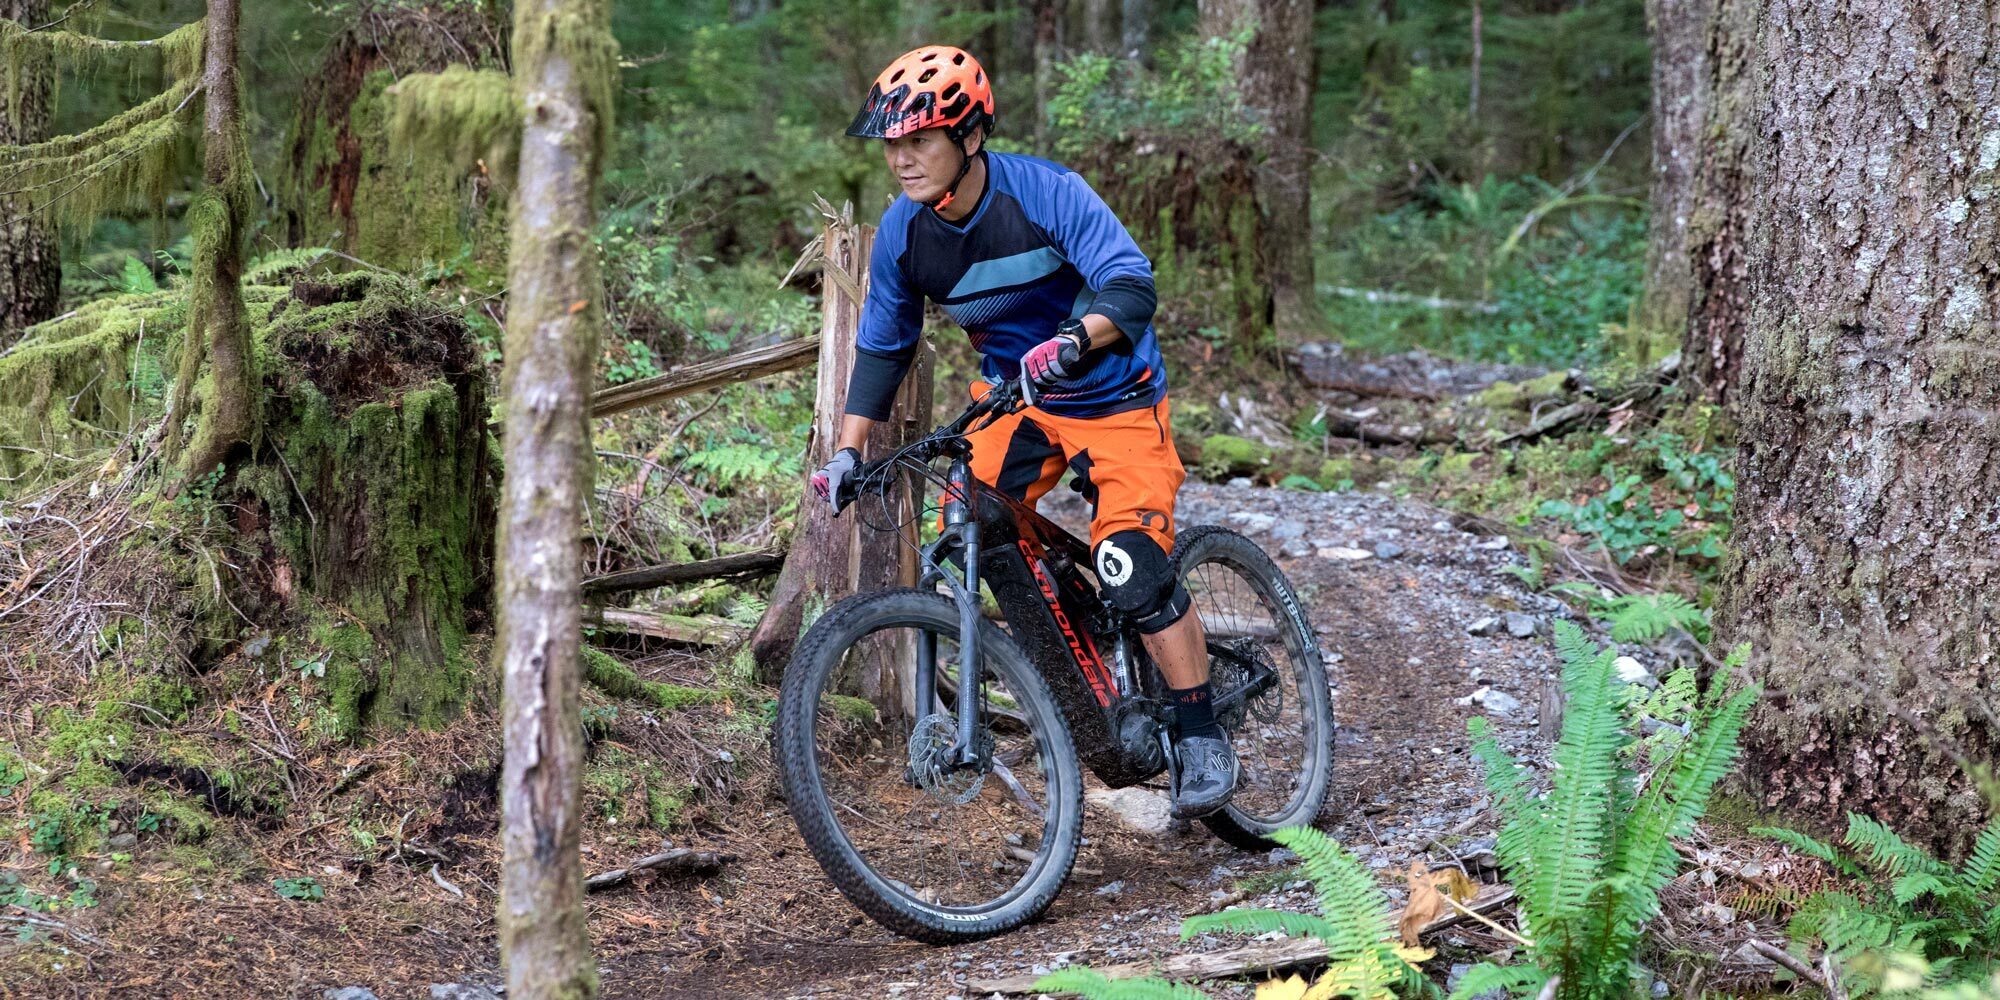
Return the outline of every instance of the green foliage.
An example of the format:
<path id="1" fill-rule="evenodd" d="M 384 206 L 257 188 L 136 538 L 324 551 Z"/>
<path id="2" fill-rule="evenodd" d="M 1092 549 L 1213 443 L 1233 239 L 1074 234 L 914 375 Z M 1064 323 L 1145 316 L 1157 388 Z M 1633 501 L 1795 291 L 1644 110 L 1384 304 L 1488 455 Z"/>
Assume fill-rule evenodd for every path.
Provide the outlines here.
<path id="1" fill-rule="evenodd" d="M 1089 156 L 1101 146 L 1149 137 L 1186 136 L 1206 141 L 1254 145 L 1270 132 L 1257 113 L 1245 104 L 1237 65 L 1255 31 L 1249 25 L 1228 36 L 1211 38 L 1192 33 L 1162 48 L 1151 70 L 1138 61 L 1087 52 L 1055 65 L 1056 82 L 1044 108 L 1050 124 L 1060 130 L 1054 150 L 1059 157 L 1080 158 Z"/>
<path id="2" fill-rule="evenodd" d="M 1732 522 L 1734 479 L 1723 457 L 1710 451 L 1689 448 L 1685 437 L 1666 430 L 1633 443 L 1633 453 L 1648 464 L 1631 472 L 1607 459 L 1599 471 L 1611 485 L 1605 490 L 1578 503 L 1554 499 L 1542 503 L 1537 513 L 1563 521 L 1574 530 L 1593 537 L 1595 543 L 1623 565 L 1640 556 L 1668 553 L 1700 569 L 1712 569 L 1724 554 L 1722 545 Z"/>
<path id="3" fill-rule="evenodd" d="M 1635 752 L 1633 735 L 1640 709 L 1660 710 L 1670 702 L 1633 707 L 1630 688 L 1617 681 L 1614 648 L 1594 650 L 1573 623 L 1556 623 L 1567 705 L 1547 795 L 1537 795 L 1525 769 L 1501 749 L 1482 717 L 1468 722 L 1503 822 L 1495 850 L 1520 899 L 1523 930 L 1535 942 L 1513 970 L 1481 965 L 1453 995 L 1461 999 L 1500 985 L 1519 996 L 1535 993 L 1552 976 L 1561 975 L 1559 997 L 1590 998 L 1635 995 L 1641 985 L 1636 953 L 1645 924 L 1659 912 L 1659 893 L 1680 865 L 1671 840 L 1688 835 L 1736 755 L 1737 737 L 1757 694 L 1751 687 L 1726 696 L 1718 686 L 1688 711 L 1682 736 Z M 1689 679 L 1674 682 L 1674 690 L 1692 690 Z"/>
<path id="4" fill-rule="evenodd" d="M 291 900 L 309 902 L 322 901 L 325 897 L 325 889 L 315 878 L 308 876 L 299 877 L 280 877 L 273 880 L 273 887 L 279 897 Z"/>
<path id="5" fill-rule="evenodd" d="M 745 480 L 775 475 L 782 478 L 795 478 L 801 473 L 801 464 L 796 452 L 787 452 L 765 445 L 749 443 L 728 443 L 691 453 L 684 460 L 686 465 L 703 473 L 703 480 L 714 486 L 726 486 Z"/>
<path id="6" fill-rule="evenodd" d="M 1348 851 L 1316 829 L 1299 827 L 1276 831 L 1271 838 L 1298 854 L 1302 871 L 1313 884 L 1322 911 L 1320 916 L 1273 911 L 1232 909 L 1190 918 L 1183 923 L 1182 938 L 1218 931 L 1256 935 L 1278 931 L 1292 937 L 1314 937 L 1327 947 L 1329 967 L 1325 978 L 1341 985 L 1333 995 L 1388 999 L 1398 993 L 1417 995 L 1433 991 L 1419 971 L 1396 953 L 1389 902 L 1370 874 Z"/>
<path id="7" fill-rule="evenodd" d="M 1057 993 L 1074 993 L 1091 1000 L 1207 1000 L 1201 992 L 1190 986 L 1152 978 L 1132 980 L 1112 980 L 1095 971 L 1080 967 L 1070 967 L 1045 975 L 1033 985 L 1037 991 Z"/>
<path id="8" fill-rule="evenodd" d="M 1550 587 L 1552 592 L 1580 595 L 1584 599 L 1590 615 L 1611 625 L 1612 638 L 1619 642 L 1649 642 L 1677 630 L 1685 631 L 1705 642 L 1710 636 L 1708 613 L 1682 595 L 1669 592 L 1606 596 L 1599 588 L 1578 581 Z"/>
<path id="9" fill-rule="evenodd" d="M 504 70 L 452 65 L 439 72 L 404 75 L 383 93 L 390 101 L 388 136 L 401 150 L 420 152 L 425 159 L 437 158 L 445 169 L 461 175 L 473 170 L 483 158 L 490 174 L 505 183 L 512 177 L 513 148 L 520 142 L 521 112 L 511 77 Z"/>
<path id="10" fill-rule="evenodd" d="M 1963 865 L 1953 867 L 1903 839 L 1891 828 L 1867 816 L 1849 812 L 1841 848 L 1784 828 L 1755 828 L 1753 832 L 1772 837 L 1799 853 L 1823 861 L 1856 884 L 1855 890 L 1825 889 L 1799 900 L 1787 931 L 1795 943 L 1821 946 L 1841 961 L 1851 975 L 1843 977 L 1856 994 L 1900 994 L 1924 986 L 1951 989 L 1973 986 L 2000 973 L 2000 816 L 1985 827 Z"/>

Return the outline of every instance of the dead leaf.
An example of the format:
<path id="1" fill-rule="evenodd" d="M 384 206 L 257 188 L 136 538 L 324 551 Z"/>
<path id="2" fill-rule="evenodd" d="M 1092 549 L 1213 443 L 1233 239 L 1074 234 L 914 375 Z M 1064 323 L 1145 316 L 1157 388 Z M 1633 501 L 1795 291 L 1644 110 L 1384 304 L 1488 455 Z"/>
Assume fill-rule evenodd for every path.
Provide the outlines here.
<path id="1" fill-rule="evenodd" d="M 568 308 L 568 312 L 572 315 L 579 313 L 587 309 L 589 304 L 588 300 L 579 299 L 572 303 Z"/>
<path id="2" fill-rule="evenodd" d="M 1300 1000 L 1308 991 L 1308 985 L 1299 975 L 1295 974 L 1284 980 L 1271 980 L 1259 985 L 1256 991 L 1255 1000 Z"/>
<path id="3" fill-rule="evenodd" d="M 1414 966 L 1430 960 L 1437 954 L 1434 948 L 1404 946 L 1393 949 L 1396 956 L 1408 964 Z"/>
<path id="4" fill-rule="evenodd" d="M 1476 895 L 1477 887 L 1456 867 L 1431 872 L 1425 860 L 1412 860 L 1407 876 L 1409 899 L 1399 923 L 1400 938 L 1406 947 L 1419 946 L 1419 930 L 1451 909 L 1444 899 L 1447 895 L 1460 902 L 1468 901 Z"/>

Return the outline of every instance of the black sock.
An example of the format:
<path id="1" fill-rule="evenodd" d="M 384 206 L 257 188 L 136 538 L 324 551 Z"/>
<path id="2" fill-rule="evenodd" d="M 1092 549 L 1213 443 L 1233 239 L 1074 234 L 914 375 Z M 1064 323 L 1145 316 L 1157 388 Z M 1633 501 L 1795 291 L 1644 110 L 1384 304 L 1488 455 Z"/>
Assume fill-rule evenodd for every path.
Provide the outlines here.
<path id="1" fill-rule="evenodd" d="M 1205 682 L 1193 688 L 1169 690 L 1168 698 L 1173 710 L 1173 728 L 1178 739 L 1193 736 L 1227 739 L 1226 733 L 1216 721 L 1213 713 L 1211 684 Z"/>

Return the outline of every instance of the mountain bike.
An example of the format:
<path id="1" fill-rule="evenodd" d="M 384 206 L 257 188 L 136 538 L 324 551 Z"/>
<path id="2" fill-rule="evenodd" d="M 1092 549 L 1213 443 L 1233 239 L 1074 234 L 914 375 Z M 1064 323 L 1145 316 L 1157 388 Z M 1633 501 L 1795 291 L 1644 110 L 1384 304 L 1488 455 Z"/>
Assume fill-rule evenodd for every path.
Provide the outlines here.
<path id="1" fill-rule="evenodd" d="M 1019 380 L 994 387 L 947 426 L 859 470 L 843 487 L 843 505 L 861 502 L 922 478 L 941 489 L 942 532 L 921 549 L 918 586 L 857 594 L 830 607 L 803 634 L 783 677 L 775 740 L 789 809 L 815 859 L 847 899 L 890 931 L 942 945 L 1001 934 L 1038 917 L 1051 905 L 1073 868 L 1082 831 L 1085 767 L 1111 789 L 1149 782 L 1172 768 L 1165 681 L 1147 655 L 1134 624 L 1099 594 L 1087 545 L 1022 503 L 980 483 L 970 472 L 967 433 L 1035 401 L 1033 385 Z M 1238 790 L 1229 806 L 1200 820 L 1224 840 L 1247 850 L 1269 849 L 1269 832 L 1314 821 L 1323 804 L 1331 771 L 1334 726 L 1329 683 L 1314 632 L 1292 587 L 1269 557 L 1249 539 L 1224 528 L 1200 525 L 1179 532 L 1172 559 L 1206 631 L 1216 712 L 1242 763 Z"/>

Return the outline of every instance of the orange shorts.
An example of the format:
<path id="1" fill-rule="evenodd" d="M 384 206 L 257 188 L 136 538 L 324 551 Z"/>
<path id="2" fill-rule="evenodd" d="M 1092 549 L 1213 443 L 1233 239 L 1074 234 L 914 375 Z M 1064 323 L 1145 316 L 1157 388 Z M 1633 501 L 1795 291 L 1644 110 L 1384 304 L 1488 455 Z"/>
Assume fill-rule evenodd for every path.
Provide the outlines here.
<path id="1" fill-rule="evenodd" d="M 1186 474 L 1172 439 L 1168 402 L 1164 397 L 1155 405 L 1097 417 L 1056 417 L 1034 406 L 1001 418 L 971 434 L 971 471 L 980 481 L 1032 506 L 1059 482 L 1065 467 L 1077 471 L 1079 491 L 1092 508 L 1090 542 L 1093 547 L 1115 532 L 1142 530 L 1166 553 L 1173 552 L 1175 501 Z M 991 387 L 979 381 L 970 389 L 974 398 L 982 397 Z"/>

